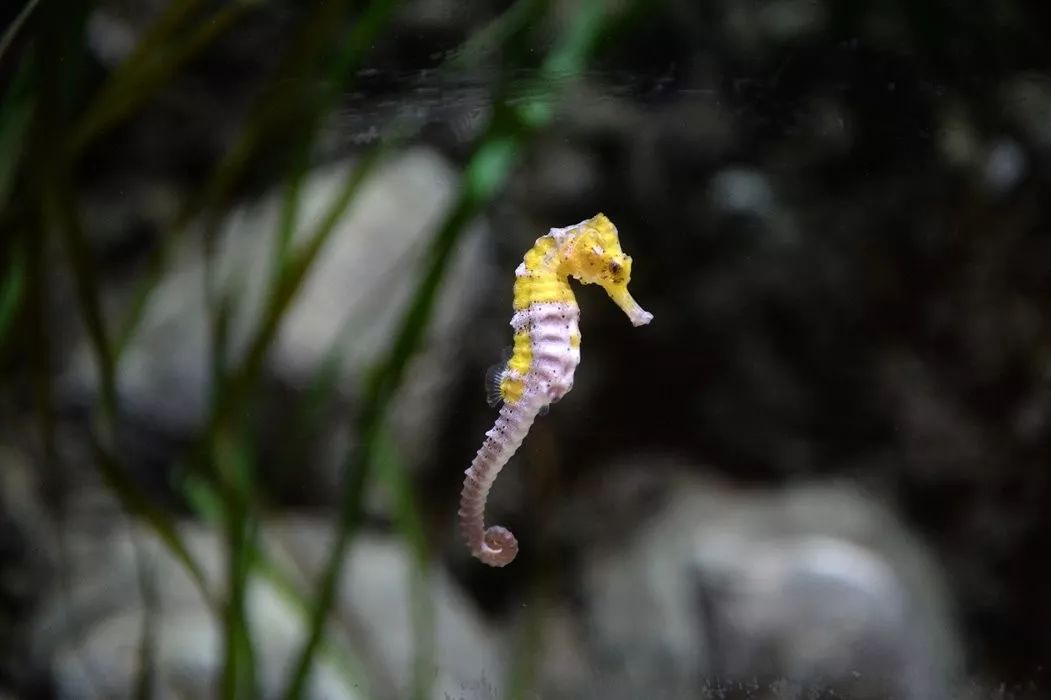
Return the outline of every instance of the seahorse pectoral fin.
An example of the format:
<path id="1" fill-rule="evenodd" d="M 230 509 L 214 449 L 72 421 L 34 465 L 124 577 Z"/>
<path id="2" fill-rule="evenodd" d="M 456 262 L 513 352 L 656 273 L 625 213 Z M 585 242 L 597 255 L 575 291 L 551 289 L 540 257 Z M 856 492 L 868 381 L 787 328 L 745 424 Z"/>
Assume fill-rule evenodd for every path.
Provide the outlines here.
<path id="1" fill-rule="evenodd" d="M 627 288 L 627 285 L 612 285 L 606 286 L 606 290 L 610 297 L 621 309 L 628 317 L 633 325 L 637 327 L 648 324 L 653 319 L 653 315 L 643 309 L 633 298 Z"/>
<path id="2" fill-rule="evenodd" d="M 500 364 L 490 366 L 486 371 L 485 382 L 486 401 L 489 406 L 494 408 L 498 406 L 502 400 L 500 386 L 505 366 Z"/>
<path id="3" fill-rule="evenodd" d="M 486 401 L 490 407 L 497 407 L 503 399 L 501 386 L 507 365 L 512 356 L 512 348 L 506 347 L 502 350 L 500 362 L 491 366 L 486 370 L 485 381 Z"/>

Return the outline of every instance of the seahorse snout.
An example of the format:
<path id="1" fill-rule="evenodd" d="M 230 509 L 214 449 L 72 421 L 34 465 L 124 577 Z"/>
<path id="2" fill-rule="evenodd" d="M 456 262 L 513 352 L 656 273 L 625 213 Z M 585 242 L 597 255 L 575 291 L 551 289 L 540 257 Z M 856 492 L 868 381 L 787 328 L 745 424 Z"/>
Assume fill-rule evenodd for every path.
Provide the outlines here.
<path id="1" fill-rule="evenodd" d="M 645 325 L 651 322 L 653 318 L 653 314 L 644 310 L 634 299 L 628 290 L 626 286 L 622 286 L 607 290 L 611 298 L 628 317 L 634 327 Z"/>

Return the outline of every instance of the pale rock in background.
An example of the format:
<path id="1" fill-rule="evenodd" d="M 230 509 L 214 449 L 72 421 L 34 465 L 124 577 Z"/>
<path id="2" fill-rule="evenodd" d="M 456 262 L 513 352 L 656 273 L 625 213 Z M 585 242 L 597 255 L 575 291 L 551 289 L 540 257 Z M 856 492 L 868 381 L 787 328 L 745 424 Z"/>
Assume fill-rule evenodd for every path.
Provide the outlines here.
<path id="1" fill-rule="evenodd" d="M 948 697 L 958 679 L 960 655 L 942 574 L 925 550 L 878 500 L 849 486 L 832 483 L 794 486 L 783 490 L 744 491 L 683 471 L 663 471 L 667 487 L 648 514 L 625 507 L 619 517 L 636 525 L 634 535 L 622 528 L 605 542 L 585 549 L 583 569 L 585 643 L 594 671 L 590 697 L 637 698 L 649 688 L 669 689 L 663 698 L 695 697 L 704 692 L 752 692 L 748 697 L 788 698 L 820 688 L 857 700 L 881 697 L 922 700 Z M 607 470 L 602 482 L 615 484 L 617 470 Z M 637 474 L 642 464 L 625 471 Z"/>
<path id="2" fill-rule="evenodd" d="M 223 633 L 219 621 L 184 568 L 152 534 L 138 526 L 123 528 L 110 526 L 100 532 L 88 527 L 71 528 L 64 536 L 61 570 L 35 622 L 34 655 L 47 663 L 59 698 L 131 698 L 137 676 L 144 623 L 148 622 L 153 635 L 155 697 L 211 697 L 223 668 Z M 498 680 L 503 676 L 502 642 L 493 630 L 481 621 L 458 589 L 439 570 L 416 571 L 402 543 L 391 537 L 364 535 L 356 539 L 347 559 L 329 629 L 332 644 L 319 650 L 307 697 L 320 699 L 399 698 L 408 695 L 417 630 L 413 629 L 410 577 L 420 575 L 420 591 L 433 604 L 435 645 L 433 697 L 458 697 L 483 678 Z M 303 640 L 305 612 L 265 576 L 255 576 L 250 583 L 245 607 L 254 643 L 261 698 L 279 697 Z M 262 528 L 261 543 L 310 600 L 331 542 L 329 524 L 315 519 L 289 519 L 269 523 Z M 220 591 L 224 573 L 224 544 L 216 532 L 186 524 L 180 531 L 214 591 Z"/>
<path id="3" fill-rule="evenodd" d="M 364 374 L 384 357 L 427 259 L 430 241 L 456 195 L 457 173 L 441 156 L 425 148 L 414 148 L 395 155 L 368 178 L 339 221 L 283 320 L 265 367 L 271 379 L 297 392 L 304 391 L 333 352 L 339 364 L 337 397 L 350 409 L 360 398 Z M 165 435 L 187 435 L 200 428 L 207 415 L 211 395 L 208 278 L 210 264 L 216 293 L 234 300 L 231 316 L 228 361 L 236 367 L 260 322 L 273 272 L 273 256 L 282 214 L 284 191 L 280 188 L 266 198 L 233 211 L 221 226 L 212 261 L 207 260 L 196 236 L 188 236 L 169 271 L 153 293 L 141 323 L 120 362 L 117 381 L 122 410 L 138 424 Z M 389 422 L 402 456 L 411 467 L 427 456 L 438 429 L 443 397 L 472 312 L 492 272 L 479 223 L 466 232 L 446 275 L 420 352 L 410 365 Z M 315 169 L 302 185 L 293 247 L 303 244 L 323 219 L 356 165 L 346 160 Z M 97 391 L 93 360 L 86 340 L 76 351 L 62 384 L 64 398 L 75 405 L 91 400 Z M 336 454 L 332 465 L 303 465 L 302 479 L 320 479 L 324 493 L 339 479 Z M 354 436 L 345 436 L 334 444 L 344 444 Z M 346 413 L 336 430 L 349 423 Z"/>

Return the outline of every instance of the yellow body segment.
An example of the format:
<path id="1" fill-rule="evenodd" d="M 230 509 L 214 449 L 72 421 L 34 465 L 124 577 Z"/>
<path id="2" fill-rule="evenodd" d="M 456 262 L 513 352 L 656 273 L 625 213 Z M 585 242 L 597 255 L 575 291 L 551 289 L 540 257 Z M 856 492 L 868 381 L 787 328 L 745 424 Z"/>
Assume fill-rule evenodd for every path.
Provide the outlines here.
<path id="1" fill-rule="evenodd" d="M 517 278 L 514 289 L 514 299 L 513 306 L 516 311 L 525 310 L 531 303 L 548 303 L 552 302 L 569 303 L 574 302 L 575 297 L 566 277 L 558 275 L 555 269 L 550 270 L 539 270 Z"/>
<path id="2" fill-rule="evenodd" d="M 524 390 L 524 381 L 519 378 L 505 377 L 501 381 L 500 386 L 501 398 L 505 403 L 514 404 L 520 400 Z"/>
<path id="3" fill-rule="evenodd" d="M 538 239 L 535 244 L 524 256 L 523 263 L 526 273 L 515 279 L 513 308 L 517 311 L 526 309 L 533 302 L 562 302 L 573 301 L 574 297 L 565 274 L 561 274 L 559 254 L 555 240 L 546 236 Z"/>
<path id="4" fill-rule="evenodd" d="M 514 289 L 513 308 L 517 311 L 525 310 L 535 303 L 554 302 L 575 303 L 572 290 L 565 275 L 559 275 L 556 242 L 549 237 L 541 237 L 524 256 L 523 265 L 526 273 L 516 278 Z M 515 333 L 513 352 L 506 369 L 515 372 L 517 376 L 505 376 L 500 383 L 501 400 L 511 404 L 520 400 L 524 390 L 523 380 L 532 365 L 532 342 L 528 329 Z"/>
<path id="5" fill-rule="evenodd" d="M 532 359 L 532 346 L 530 334 L 527 330 L 514 333 L 513 354 L 508 363 L 507 368 L 523 376 L 527 373 L 531 365 Z"/>
<path id="6" fill-rule="evenodd" d="M 527 270 L 531 272 L 536 272 L 549 266 L 550 256 L 558 251 L 554 240 L 544 235 L 538 239 L 532 248 L 525 253 L 523 260 Z"/>

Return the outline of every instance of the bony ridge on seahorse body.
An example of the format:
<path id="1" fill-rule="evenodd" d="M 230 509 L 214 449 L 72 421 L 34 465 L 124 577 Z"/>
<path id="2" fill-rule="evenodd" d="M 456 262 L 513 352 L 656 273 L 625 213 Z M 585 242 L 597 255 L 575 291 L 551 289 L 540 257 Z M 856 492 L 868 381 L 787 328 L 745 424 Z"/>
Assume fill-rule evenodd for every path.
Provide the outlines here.
<path id="1" fill-rule="evenodd" d="M 473 556 L 490 566 L 501 567 L 511 562 L 518 552 L 518 543 L 512 532 L 501 526 L 484 527 L 484 511 L 488 494 L 500 470 L 518 449 L 537 415 L 564 396 L 573 386 L 574 372 L 580 360 L 579 310 L 568 278 L 573 277 L 585 284 L 600 284 L 636 327 L 650 323 L 653 317 L 635 302 L 628 290 L 633 260 L 621 250 L 617 229 L 607 217 L 601 213 L 592 218 L 567 228 L 554 228 L 537 240 L 515 272 L 513 329 L 514 335 L 513 352 L 503 365 L 486 375 L 491 405 L 502 401 L 499 415 L 466 473 L 459 509 L 460 528 Z"/>

